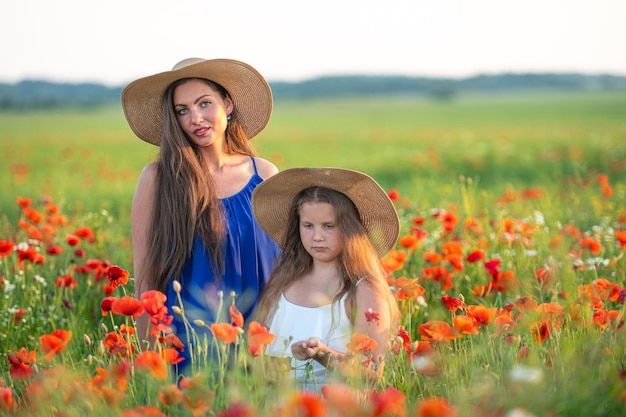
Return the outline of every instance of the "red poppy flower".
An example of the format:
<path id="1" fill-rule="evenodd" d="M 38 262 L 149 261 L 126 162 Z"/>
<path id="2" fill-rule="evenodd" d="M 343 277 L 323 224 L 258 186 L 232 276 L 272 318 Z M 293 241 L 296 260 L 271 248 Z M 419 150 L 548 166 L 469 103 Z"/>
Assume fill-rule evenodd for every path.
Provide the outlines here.
<path id="1" fill-rule="evenodd" d="M 17 324 L 21 323 L 23 317 L 26 313 L 26 310 L 22 309 L 23 308 L 18 308 L 14 313 L 14 323 Z M 0 282 L 1 284 L 2 280 L 0 277 Z"/>
<path id="2" fill-rule="evenodd" d="M 76 288 L 77 286 L 77 282 L 73 277 L 71 274 L 68 274 L 62 277 L 57 277 L 55 280 L 55 286 L 59 288 Z"/>
<path id="3" fill-rule="evenodd" d="M 391 189 L 388 193 L 390 200 L 394 202 L 399 201 L 400 197 L 400 194 L 398 190 L 394 188 L 395 189 Z"/>
<path id="4" fill-rule="evenodd" d="M 19 195 L 16 199 L 16 201 L 18 205 L 21 209 L 28 207 L 32 204 L 32 200 L 31 198 L 19 197 Z"/>
<path id="5" fill-rule="evenodd" d="M 402 340 L 402 344 L 405 349 L 409 348 L 411 344 L 411 337 L 409 333 L 403 326 L 399 326 L 399 331 L 398 329 L 397 336 Z"/>
<path id="6" fill-rule="evenodd" d="M 515 305 L 520 312 L 529 311 L 534 311 L 537 307 L 538 303 L 531 297 L 533 296 L 524 296 L 516 300 Z"/>
<path id="7" fill-rule="evenodd" d="M 219 340 L 227 344 L 235 342 L 237 338 L 238 333 L 237 328 L 228 323 L 213 323 L 210 327 L 213 332 L 214 336 Z"/>
<path id="8" fill-rule="evenodd" d="M 72 331 L 60 330 L 55 330 L 50 334 L 44 335 L 40 337 L 40 347 L 41 351 L 45 354 L 45 361 L 51 361 L 54 355 L 62 353 L 67 345 L 71 339 L 72 335 Z"/>
<path id="9" fill-rule="evenodd" d="M 136 406 L 135 408 L 122 410 L 119 417 L 165 417 L 165 415 L 162 411 L 157 408 L 153 406 Z"/>
<path id="10" fill-rule="evenodd" d="M 362 410 L 358 393 L 346 385 L 337 383 L 333 383 L 321 386 L 321 392 L 328 405 L 331 410 L 336 412 L 340 417 L 350 417 L 359 415 Z"/>
<path id="11" fill-rule="evenodd" d="M 438 342 L 447 342 L 455 338 L 453 330 L 449 324 L 445 322 L 436 320 L 431 320 L 419 326 L 419 332 L 423 339 L 427 341 L 435 343 Z"/>
<path id="12" fill-rule="evenodd" d="M 138 369 L 147 370 L 154 378 L 162 380 L 167 378 L 168 374 L 168 369 L 167 365 L 165 361 L 160 354 L 154 351 L 147 350 L 139 354 L 135 360 L 135 364 Z"/>
<path id="13" fill-rule="evenodd" d="M 62 253 L 63 251 L 63 249 L 58 245 L 53 245 L 46 248 L 46 253 L 50 255 L 58 255 Z"/>
<path id="14" fill-rule="evenodd" d="M 425 260 L 430 264 L 431 264 L 435 265 L 440 263 L 442 259 L 442 255 L 436 252 L 425 252 L 422 256 L 424 260 Z"/>
<path id="15" fill-rule="evenodd" d="M 351 336 L 351 341 L 347 344 L 347 348 L 351 351 L 357 354 L 372 352 L 377 348 L 377 342 L 366 335 L 358 333 L 356 333 Z"/>
<path id="16" fill-rule="evenodd" d="M 418 402 L 415 407 L 415 411 L 414 415 L 417 417 L 457 417 L 458 413 L 455 407 L 449 403 L 446 399 L 435 397 L 430 398 L 426 398 Z"/>
<path id="17" fill-rule="evenodd" d="M 10 374 L 13 379 L 22 380 L 27 379 L 35 375 L 31 365 L 36 364 L 36 352 L 35 350 L 28 352 L 23 346 L 20 351 L 16 352 L 14 355 L 8 354 L 8 360 L 10 364 Z"/>
<path id="18" fill-rule="evenodd" d="M 473 263 L 483 260 L 486 255 L 484 251 L 480 249 L 478 249 L 471 252 L 471 253 L 467 255 L 466 260 L 469 263 Z"/>
<path id="19" fill-rule="evenodd" d="M 548 319 L 542 319 L 536 323 L 531 326 L 531 333 L 534 335 L 536 343 L 540 344 L 544 342 L 551 334 L 553 330 L 552 322 Z"/>
<path id="20" fill-rule="evenodd" d="M 129 272 L 123 269 L 116 265 L 111 265 L 107 270 L 107 277 L 112 287 L 116 288 L 121 285 L 127 285 L 129 277 Z"/>
<path id="21" fill-rule="evenodd" d="M 407 256 L 401 257 L 396 255 L 401 254 L 407 254 L 403 251 L 391 250 L 387 257 L 381 259 L 380 261 L 382 266 L 387 274 L 390 274 L 403 268 L 404 261 Z"/>
<path id="22" fill-rule="evenodd" d="M 13 252 L 14 248 L 14 245 L 12 241 L 8 240 L 0 240 L 0 257 L 6 257 Z"/>
<path id="23" fill-rule="evenodd" d="M 615 231 L 615 235 L 622 249 L 626 249 L 626 230 Z M 0 241 L 0 245 L 1 247 L 1 243 Z"/>
<path id="24" fill-rule="evenodd" d="M 159 402 L 167 407 L 181 403 L 183 399 L 183 392 L 178 386 L 174 384 L 170 384 L 160 388 L 158 395 Z"/>
<path id="25" fill-rule="evenodd" d="M 291 397 L 283 407 L 280 412 L 280 417 L 296 416 L 319 417 L 326 417 L 326 404 L 319 396 L 306 392 L 298 392 Z"/>
<path id="26" fill-rule="evenodd" d="M 16 410 L 16 406 L 15 401 L 13 395 L 13 391 L 11 387 L 4 387 L 0 386 L 0 410 L 7 412 L 12 413 Z"/>
<path id="27" fill-rule="evenodd" d="M 466 308 L 466 304 L 460 299 L 455 297 L 447 296 L 449 295 L 445 294 L 442 297 L 442 301 L 446 308 L 450 311 L 454 313 L 460 308 Z"/>
<path id="28" fill-rule="evenodd" d="M 102 299 L 101 304 L 101 310 L 102 316 L 104 316 L 108 315 L 111 310 L 113 302 L 117 300 L 117 298 L 115 297 L 106 297 Z"/>
<path id="29" fill-rule="evenodd" d="M 71 246 L 77 246 L 80 242 L 81 241 L 79 237 L 75 235 L 69 234 L 67 234 L 65 239 L 67 244 Z"/>
<path id="30" fill-rule="evenodd" d="M 602 251 L 602 246 L 598 241 L 591 237 L 585 237 L 581 239 L 580 246 L 582 250 L 588 249 L 591 254 L 596 255 L 601 253 Z"/>
<path id="31" fill-rule="evenodd" d="M 487 325 L 491 323 L 497 313 L 497 308 L 488 308 L 483 305 L 469 305 L 466 310 L 468 316 L 473 318 L 482 325 Z"/>
<path id="32" fill-rule="evenodd" d="M 404 277 L 399 277 L 401 278 L 396 279 L 394 284 L 398 290 L 395 295 L 397 300 L 403 300 L 415 298 L 421 296 L 425 293 L 426 289 L 418 284 L 418 279 L 408 279 Z"/>
<path id="33" fill-rule="evenodd" d="M 136 317 L 144 313 L 145 309 L 143 304 L 141 301 L 129 296 L 122 296 L 124 297 L 114 300 L 111 306 L 111 310 L 114 314 L 131 316 Z"/>
<path id="34" fill-rule="evenodd" d="M 134 346 L 125 340 L 119 333 L 112 331 L 105 335 L 103 343 L 103 347 L 107 349 L 108 353 L 112 355 L 116 354 L 125 357 L 132 355 L 134 352 Z"/>
<path id="35" fill-rule="evenodd" d="M 35 224 L 39 224 L 43 219 L 43 215 L 40 213 L 35 209 L 31 207 L 27 207 L 23 209 L 22 208 L 22 212 L 31 223 Z"/>
<path id="36" fill-rule="evenodd" d="M 163 357 L 166 362 L 167 363 L 172 365 L 177 364 L 185 360 L 185 358 L 180 356 L 180 355 L 179 351 L 173 348 L 167 348 L 162 351 Z"/>
<path id="37" fill-rule="evenodd" d="M 370 323 L 374 322 L 378 327 L 380 320 L 380 313 L 375 312 L 370 308 L 363 314 L 365 314 L 366 322 Z"/>
<path id="38" fill-rule="evenodd" d="M 420 242 L 420 241 L 417 236 L 413 235 L 406 235 L 401 238 L 398 242 L 401 246 L 409 250 L 415 250 L 417 249 Z"/>
<path id="39" fill-rule="evenodd" d="M 76 229 L 74 234 L 79 237 L 85 239 L 90 240 L 94 237 L 94 233 L 92 229 L 88 227 L 81 227 L 77 229 Z"/>
<path id="40" fill-rule="evenodd" d="M 620 292 L 620 288 L 619 284 L 614 283 L 604 278 L 598 278 L 590 284 L 597 292 L 598 296 L 603 300 L 617 301 Z"/>
<path id="41" fill-rule="evenodd" d="M 156 316 L 160 318 L 168 312 L 167 308 L 165 305 L 167 298 L 165 294 L 159 291 L 155 290 L 150 290 L 142 293 L 140 297 L 143 303 L 146 313 L 150 316 Z"/>
<path id="42" fill-rule="evenodd" d="M 248 328 L 247 338 L 248 344 L 252 346 L 265 345 L 272 343 L 275 337 L 276 336 L 269 332 L 268 328 L 263 326 L 256 321 L 252 321 Z"/>
<path id="43" fill-rule="evenodd" d="M 229 309 L 229 313 L 231 322 L 233 326 L 237 327 L 242 328 L 244 324 L 244 319 L 242 314 L 237 308 L 235 304 L 232 304 Z"/>
<path id="44" fill-rule="evenodd" d="M 478 334 L 478 330 L 480 326 L 480 324 L 477 320 L 472 317 L 467 316 L 463 315 L 457 315 L 453 317 L 453 325 L 456 330 L 461 334 Z"/>
<path id="45" fill-rule="evenodd" d="M 169 348 L 173 347 L 180 350 L 184 350 L 185 346 L 182 342 L 175 334 L 171 333 L 166 335 L 159 338 L 159 342 Z"/>
<path id="46" fill-rule="evenodd" d="M 488 273 L 493 277 L 498 276 L 496 275 L 500 273 L 500 268 L 501 260 L 496 258 L 492 259 L 484 262 L 484 267 L 486 268 Z"/>
<path id="47" fill-rule="evenodd" d="M 380 392 L 376 391 L 370 394 L 370 401 L 373 407 L 373 417 L 391 416 L 402 417 L 407 416 L 406 398 L 405 394 L 396 388 L 392 387 L 387 387 L 384 391 Z"/>

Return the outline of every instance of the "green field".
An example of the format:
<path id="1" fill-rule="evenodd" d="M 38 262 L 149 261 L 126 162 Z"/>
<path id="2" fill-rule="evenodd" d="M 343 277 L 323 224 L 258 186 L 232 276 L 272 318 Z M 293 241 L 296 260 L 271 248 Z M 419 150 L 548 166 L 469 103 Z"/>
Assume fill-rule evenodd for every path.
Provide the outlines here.
<path id="1" fill-rule="evenodd" d="M 298 102 L 277 102 L 268 128 L 254 142 L 260 155 L 273 161 L 281 170 L 297 166 L 332 166 L 356 169 L 372 175 L 387 191 L 397 190 L 399 197 L 394 200 L 403 228 L 395 249 L 383 259 L 390 285 L 400 306 L 402 331 L 393 340 L 383 379 L 373 392 L 357 376 L 345 382 L 358 396 L 339 388 L 322 403 L 268 382 L 264 359 L 248 354 L 246 332 L 239 332 L 236 350 L 214 341 L 226 356 L 197 369 L 200 383 L 176 387 L 165 377 L 165 359 L 146 355 L 126 326 L 132 326 L 130 313 L 101 312 L 100 301 L 106 296 L 121 297 L 133 293 L 129 211 L 136 181 L 143 166 L 155 158 L 157 149 L 134 138 L 119 108 L 0 114 L 0 289 L 5 294 L 0 300 L 0 412 L 17 415 L 74 416 L 148 415 L 191 416 L 201 415 L 274 416 L 449 416 L 620 416 L 626 404 L 626 346 L 624 342 L 626 299 L 626 95 L 607 93 L 461 97 L 447 103 L 407 97 L 376 97 Z M 129 284 L 107 288 L 107 265 L 117 265 L 130 272 Z M 74 236 L 85 227 L 95 231 L 95 237 Z M 16 201 L 20 196 L 34 199 L 21 210 Z M 368 353 L 355 352 L 355 370 Z M 451 309 L 443 297 L 454 297 L 457 309 Z M 198 351 L 198 364 L 207 359 L 206 351 Z"/>
<path id="2" fill-rule="evenodd" d="M 276 163 L 280 169 L 298 166 L 336 166 L 361 170 L 373 176 L 386 188 L 394 187 L 434 204 L 456 190 L 459 176 L 477 179 L 482 188 L 498 193 L 508 186 L 559 186 L 565 176 L 584 176 L 594 172 L 604 172 L 621 181 L 626 175 L 626 94 L 573 95 L 546 95 L 467 97 L 446 104 L 408 98 L 380 97 L 344 100 L 276 103 L 270 125 L 254 142 L 260 154 Z M 119 107 L 95 111 L 70 110 L 50 112 L 0 114 L 0 185 L 3 191 L 0 200 L 0 211 L 12 217 L 18 214 L 13 200 L 16 195 L 42 196 L 49 195 L 68 209 L 108 209 L 116 216 L 124 216 L 128 211 L 136 179 L 142 167 L 154 158 L 157 149 L 136 139 L 128 127 Z"/>

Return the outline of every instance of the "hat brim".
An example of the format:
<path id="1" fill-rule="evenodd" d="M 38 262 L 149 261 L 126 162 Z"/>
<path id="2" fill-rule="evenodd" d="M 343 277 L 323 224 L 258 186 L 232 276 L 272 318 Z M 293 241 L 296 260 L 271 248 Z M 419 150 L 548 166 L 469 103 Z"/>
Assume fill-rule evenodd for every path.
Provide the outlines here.
<path id="1" fill-rule="evenodd" d="M 159 146 L 161 139 L 162 115 L 162 103 L 164 94 L 168 86 L 175 81 L 185 78 L 201 78 L 210 80 L 221 85 L 226 89 L 234 103 L 233 117 L 239 122 L 250 140 L 264 129 L 269 121 L 272 110 L 272 93 L 269 85 L 263 76 L 250 65 L 239 61 L 228 59 L 204 60 L 176 69 L 138 79 L 130 83 L 122 92 L 122 104 L 125 116 L 133 132 L 141 139 L 149 143 Z"/>
<path id="2" fill-rule="evenodd" d="M 283 248 L 285 241 L 289 213 L 294 197 L 302 190 L 311 186 L 319 186 L 329 188 L 341 192 L 351 199 L 357 208 L 363 225 L 378 256 L 382 257 L 392 249 L 396 243 L 399 235 L 399 221 L 395 207 L 385 191 L 369 176 L 360 172 L 346 169 L 334 168 L 293 168 L 280 172 L 259 184 L 254 191 L 252 197 L 252 207 L 254 216 L 261 227 L 275 243 Z"/>

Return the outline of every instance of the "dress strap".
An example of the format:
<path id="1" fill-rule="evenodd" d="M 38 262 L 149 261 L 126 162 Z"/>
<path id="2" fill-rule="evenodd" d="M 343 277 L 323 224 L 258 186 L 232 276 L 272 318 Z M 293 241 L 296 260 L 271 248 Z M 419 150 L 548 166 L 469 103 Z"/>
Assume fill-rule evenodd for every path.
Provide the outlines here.
<path id="1" fill-rule="evenodd" d="M 359 287 L 358 286 L 364 279 L 364 277 L 361 278 L 356 282 L 355 287 Z"/>
<path id="2" fill-rule="evenodd" d="M 251 155 L 251 158 L 254 169 L 255 174 L 258 175 L 258 173 L 255 159 Z"/>

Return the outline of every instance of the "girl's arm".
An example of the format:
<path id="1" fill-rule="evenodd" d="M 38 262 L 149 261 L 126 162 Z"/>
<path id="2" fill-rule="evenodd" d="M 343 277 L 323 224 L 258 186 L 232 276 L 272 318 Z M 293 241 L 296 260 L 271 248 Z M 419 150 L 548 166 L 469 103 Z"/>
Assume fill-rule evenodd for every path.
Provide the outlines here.
<path id="1" fill-rule="evenodd" d="M 153 208 L 155 199 L 156 179 L 156 164 L 152 163 L 144 168 L 139 178 L 132 203 L 131 213 L 132 227 L 132 237 L 134 268 L 134 296 L 139 300 L 142 293 L 149 290 L 154 289 L 152 277 L 145 275 L 143 266 L 146 261 L 149 231 L 152 221 Z M 148 341 L 152 347 L 154 339 L 148 335 L 149 327 L 149 317 L 145 314 L 142 315 L 136 318 L 137 335 L 141 343 L 141 349 L 145 348 L 144 341 Z"/>
<path id="2" fill-rule="evenodd" d="M 391 320 L 389 307 L 385 298 L 380 296 L 369 283 L 363 282 L 357 287 L 355 300 L 356 304 L 354 324 L 354 333 L 363 334 L 367 336 L 376 342 L 376 348 L 370 353 L 373 366 L 368 367 L 367 375 L 372 382 L 377 382 L 382 377 L 385 363 L 384 362 L 389 344 Z M 378 320 L 371 319 L 372 313 L 376 313 Z"/>

